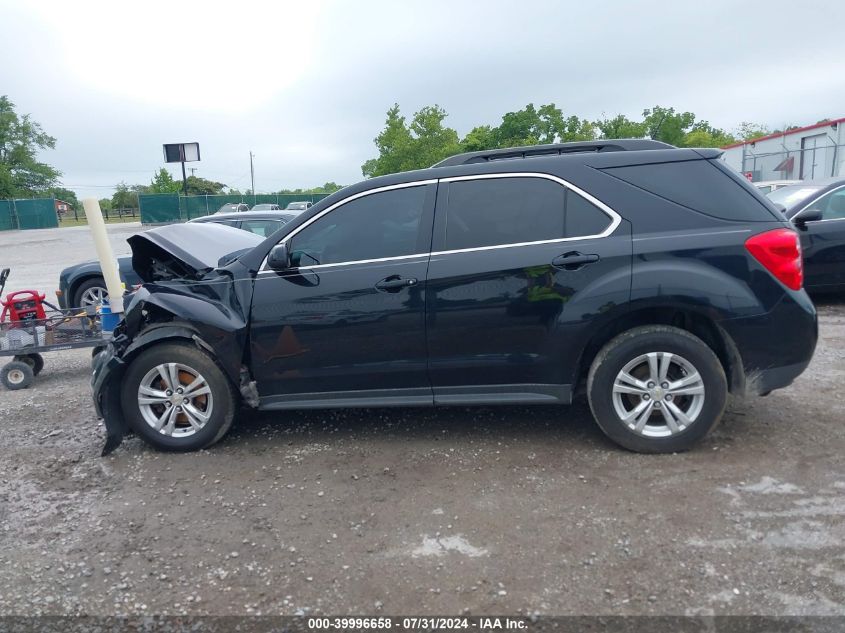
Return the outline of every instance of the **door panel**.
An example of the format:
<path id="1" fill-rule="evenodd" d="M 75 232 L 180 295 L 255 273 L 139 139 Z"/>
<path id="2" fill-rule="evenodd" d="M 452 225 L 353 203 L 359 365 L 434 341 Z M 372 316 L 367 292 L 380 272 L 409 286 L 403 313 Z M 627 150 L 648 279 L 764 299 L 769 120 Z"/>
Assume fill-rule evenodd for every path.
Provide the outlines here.
<path id="1" fill-rule="evenodd" d="M 427 373 L 425 333 L 425 288 L 436 185 L 393 186 L 353 197 L 332 207 L 283 238 L 291 255 L 291 268 L 280 272 L 265 270 L 257 275 L 251 315 L 251 362 L 263 409 L 297 403 L 315 406 L 365 399 L 386 404 L 392 398 L 431 404 L 431 391 Z"/>
<path id="2" fill-rule="evenodd" d="M 805 287 L 812 290 L 834 289 L 835 285 L 845 287 L 845 219 L 838 220 L 825 220 L 817 222 L 808 222 L 805 230 L 800 231 L 805 271 Z"/>
<path id="3" fill-rule="evenodd" d="M 631 243 L 630 226 L 624 221 L 611 237 L 514 248 L 503 248 L 432 256 L 427 283 L 429 370 L 436 396 L 453 392 L 448 386 L 537 384 L 536 393 L 547 391 L 542 385 L 568 385 L 576 359 L 563 357 L 567 337 L 576 336 L 601 311 L 630 298 Z M 599 259 L 572 269 L 552 265 L 556 258 L 569 253 L 576 255 L 597 255 Z"/>
<path id="4" fill-rule="evenodd" d="M 412 389 L 421 387 L 431 401 L 427 376 L 424 331 L 424 284 L 428 255 L 417 258 L 379 263 L 308 269 L 282 274 L 262 272 L 257 279 L 252 314 L 251 345 L 253 370 L 264 405 L 264 396 L 287 396 L 306 393 L 344 392 L 373 389 Z M 375 288 L 378 283 L 390 277 L 417 279 L 418 284 L 385 291 Z"/>
<path id="5" fill-rule="evenodd" d="M 845 187 L 840 187 L 823 195 L 806 206 L 821 211 L 822 221 L 807 222 L 804 229 L 800 231 L 805 270 L 805 287 L 818 290 L 833 289 L 837 286 L 845 284 Z"/>
<path id="6" fill-rule="evenodd" d="M 632 250 L 630 226 L 615 215 L 611 217 L 599 209 L 597 200 L 565 191 L 562 195 L 545 184 L 535 187 L 520 175 L 513 175 L 518 184 L 501 181 L 488 191 L 479 186 L 471 195 L 456 194 L 453 183 L 439 185 L 433 247 L 426 287 L 427 329 L 430 374 L 436 403 L 471 402 L 483 393 L 497 393 L 502 402 L 517 400 L 552 401 L 569 399 L 575 358 L 566 358 L 563 350 L 572 337 L 580 336 L 595 314 L 629 299 Z M 452 233 L 463 239 L 462 228 L 489 214 L 488 242 L 505 238 L 508 225 L 518 225 L 516 239 L 535 239 L 515 245 L 492 245 L 453 250 L 449 240 L 450 222 L 456 226 Z M 618 224 L 609 237 L 586 237 L 612 230 Z M 547 214 L 559 215 L 559 221 L 551 222 Z M 527 227 L 538 227 L 535 235 Z"/>

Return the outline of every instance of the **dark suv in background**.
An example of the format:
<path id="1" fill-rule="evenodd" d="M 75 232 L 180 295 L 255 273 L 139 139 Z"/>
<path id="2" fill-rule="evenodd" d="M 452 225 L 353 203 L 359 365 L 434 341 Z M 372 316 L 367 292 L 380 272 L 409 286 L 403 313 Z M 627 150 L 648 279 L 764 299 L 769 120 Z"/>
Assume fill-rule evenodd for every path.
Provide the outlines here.
<path id="1" fill-rule="evenodd" d="M 109 430 L 105 453 L 114 448 L 129 428 L 162 450 L 193 450 L 211 445 L 227 432 L 240 405 L 275 411 L 305 408 L 569 403 L 583 385 L 596 421 L 607 435 L 626 448 L 647 453 L 687 450 L 721 420 L 728 392 L 762 394 L 790 384 L 810 363 L 817 337 L 816 311 L 802 288 L 802 262 L 797 234 L 781 213 L 742 178 L 720 163 L 717 150 L 678 149 L 655 141 L 629 140 L 541 146 L 465 154 L 447 159 L 432 168 L 371 179 L 336 192 L 249 249 L 226 254 L 227 226 L 203 225 L 180 237 L 164 226 L 130 238 L 135 271 L 147 282 L 134 296 L 107 352 L 98 357 L 93 383 L 95 403 Z M 219 244 L 221 261 L 191 256 L 190 243 Z"/>

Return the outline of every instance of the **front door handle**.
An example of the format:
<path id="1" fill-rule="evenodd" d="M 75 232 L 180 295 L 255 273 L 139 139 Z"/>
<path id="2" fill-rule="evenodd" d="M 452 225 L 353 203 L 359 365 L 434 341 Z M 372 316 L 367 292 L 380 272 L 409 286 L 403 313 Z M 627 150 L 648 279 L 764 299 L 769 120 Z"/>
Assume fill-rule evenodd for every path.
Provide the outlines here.
<path id="1" fill-rule="evenodd" d="M 577 251 L 564 254 L 557 257 L 552 260 L 552 265 L 557 268 L 562 268 L 566 270 L 576 270 L 587 264 L 599 261 L 600 257 L 596 254 L 583 254 Z"/>
<path id="2" fill-rule="evenodd" d="M 375 288 L 378 290 L 388 292 L 396 292 L 405 287 L 415 286 L 419 281 L 415 278 L 405 278 L 397 276 L 391 276 L 384 279 L 375 284 Z"/>

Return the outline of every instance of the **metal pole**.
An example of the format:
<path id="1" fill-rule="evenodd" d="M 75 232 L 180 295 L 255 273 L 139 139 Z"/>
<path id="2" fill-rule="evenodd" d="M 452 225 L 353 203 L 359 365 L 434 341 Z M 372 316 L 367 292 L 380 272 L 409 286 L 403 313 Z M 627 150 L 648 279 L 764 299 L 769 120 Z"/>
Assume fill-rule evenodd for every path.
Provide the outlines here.
<path id="1" fill-rule="evenodd" d="M 182 159 L 181 164 L 183 180 L 183 191 L 185 196 L 189 195 L 188 194 L 187 181 L 185 163 L 184 159 L 183 161 Z"/>
<path id="2" fill-rule="evenodd" d="M 254 197 L 255 195 L 254 175 L 253 158 L 254 154 L 250 150 L 250 163 L 251 185 L 251 190 Z M 255 197 L 254 200 L 255 202 Z"/>

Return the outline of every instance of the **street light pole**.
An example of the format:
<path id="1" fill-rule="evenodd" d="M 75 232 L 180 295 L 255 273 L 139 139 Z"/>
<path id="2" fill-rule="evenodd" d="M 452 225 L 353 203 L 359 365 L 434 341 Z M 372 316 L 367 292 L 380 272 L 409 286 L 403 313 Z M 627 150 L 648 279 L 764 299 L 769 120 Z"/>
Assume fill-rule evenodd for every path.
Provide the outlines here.
<path id="1" fill-rule="evenodd" d="M 251 189 L 254 199 L 255 203 L 255 192 L 254 177 L 254 173 L 253 160 L 254 154 L 250 150 L 250 163 L 251 185 Z"/>

